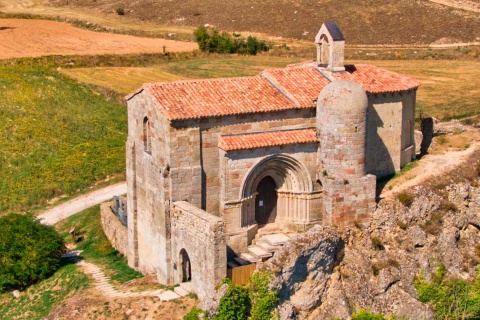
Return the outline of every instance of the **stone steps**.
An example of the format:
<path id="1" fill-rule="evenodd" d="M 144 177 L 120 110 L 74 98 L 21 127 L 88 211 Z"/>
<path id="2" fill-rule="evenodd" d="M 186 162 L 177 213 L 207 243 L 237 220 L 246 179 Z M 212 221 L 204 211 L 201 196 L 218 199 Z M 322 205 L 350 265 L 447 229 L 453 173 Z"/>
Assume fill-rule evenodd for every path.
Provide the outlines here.
<path id="1" fill-rule="evenodd" d="M 274 246 L 269 243 L 266 240 L 262 239 L 261 239 L 256 242 L 256 244 L 257 246 L 268 252 L 273 253 L 277 250 L 281 248 L 281 246 Z"/>
<path id="2" fill-rule="evenodd" d="M 246 252 L 241 254 L 241 258 L 246 260 L 252 263 L 262 262 L 262 259 L 255 256 L 255 255 Z"/>
<path id="3" fill-rule="evenodd" d="M 272 253 L 267 251 L 256 245 L 252 245 L 248 247 L 247 246 L 247 250 L 254 255 L 259 258 L 263 258 L 262 259 L 271 257 L 272 255 Z"/>
<path id="4" fill-rule="evenodd" d="M 246 260 L 251 263 L 256 263 L 264 261 L 268 259 L 290 239 L 290 237 L 282 233 L 275 233 L 271 234 L 266 234 L 258 238 L 255 245 L 247 246 L 247 252 L 241 253 L 241 259 Z"/>

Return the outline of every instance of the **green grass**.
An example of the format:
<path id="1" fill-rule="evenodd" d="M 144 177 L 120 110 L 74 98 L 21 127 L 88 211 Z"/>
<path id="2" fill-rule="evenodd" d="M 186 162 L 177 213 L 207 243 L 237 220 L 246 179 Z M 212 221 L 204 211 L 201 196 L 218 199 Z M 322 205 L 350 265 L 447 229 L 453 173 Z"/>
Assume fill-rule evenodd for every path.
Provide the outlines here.
<path id="1" fill-rule="evenodd" d="M 72 295 L 78 290 L 87 286 L 89 281 L 87 276 L 80 270 L 78 266 L 71 264 L 67 264 L 62 267 L 54 274 L 49 278 L 37 284 L 31 286 L 26 291 L 22 293 L 19 299 L 15 299 L 11 293 L 0 294 L 0 319 L 40 319 L 47 316 L 51 311 L 65 299 Z"/>
<path id="2" fill-rule="evenodd" d="M 96 92 L 89 86 L 80 84 L 52 69 L 41 67 L 15 66 L 0 67 L 0 86 L 2 93 L 0 108 L 0 174 L 3 178 L 0 183 L 0 212 L 25 211 L 44 204 L 49 199 L 65 194 L 71 194 L 87 187 L 111 174 L 120 173 L 125 169 L 124 146 L 126 135 L 126 112 L 125 107 Z"/>
<path id="3" fill-rule="evenodd" d="M 70 217 L 56 225 L 57 229 L 64 238 L 67 243 L 72 243 L 72 238 L 68 231 L 75 226 L 77 236 L 83 236 L 85 240 L 85 245 L 81 242 L 77 242 L 77 249 L 81 250 L 85 247 L 81 255 L 86 261 L 91 262 L 99 266 L 101 266 L 106 275 L 110 277 L 114 282 L 123 283 L 133 279 L 142 277 L 142 274 L 129 267 L 125 258 L 113 248 L 103 232 L 100 220 L 99 206 L 95 206 Z"/>

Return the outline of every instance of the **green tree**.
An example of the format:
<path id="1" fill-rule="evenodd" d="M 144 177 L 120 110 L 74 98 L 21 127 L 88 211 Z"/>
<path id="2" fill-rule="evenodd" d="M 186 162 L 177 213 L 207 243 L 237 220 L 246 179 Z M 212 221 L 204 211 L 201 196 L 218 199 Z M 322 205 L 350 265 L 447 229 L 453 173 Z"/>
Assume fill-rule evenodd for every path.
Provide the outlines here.
<path id="1" fill-rule="evenodd" d="M 252 307 L 251 308 L 251 320 L 270 320 L 273 316 L 272 312 L 275 305 L 279 299 L 277 295 L 277 291 L 269 286 L 269 284 L 273 277 L 273 275 L 267 272 L 255 272 L 250 279 L 248 285 Z"/>
<path id="2" fill-rule="evenodd" d="M 249 296 L 248 290 L 241 286 L 232 284 L 230 280 L 226 280 L 229 286 L 225 294 L 221 299 L 217 313 L 214 318 L 216 320 L 246 320 L 250 314 L 251 302 Z"/>
<path id="3" fill-rule="evenodd" d="M 43 225 L 36 219 L 27 215 L 13 214 L 9 214 L 0 218 L 0 292 L 17 288 L 23 288 L 48 277 L 60 267 L 60 255 L 64 252 L 65 246 L 63 238 L 57 233 L 53 227 Z"/>

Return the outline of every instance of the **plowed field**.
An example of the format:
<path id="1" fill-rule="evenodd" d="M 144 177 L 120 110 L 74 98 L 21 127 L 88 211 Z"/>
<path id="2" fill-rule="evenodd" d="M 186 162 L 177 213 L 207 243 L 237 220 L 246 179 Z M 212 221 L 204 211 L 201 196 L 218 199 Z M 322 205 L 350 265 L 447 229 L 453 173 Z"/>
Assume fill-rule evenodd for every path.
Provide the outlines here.
<path id="1" fill-rule="evenodd" d="M 146 38 L 116 34 L 95 32 L 76 28 L 66 23 L 44 20 L 0 19 L 0 59 L 24 57 L 33 57 L 47 55 L 71 55 L 119 54 L 163 52 L 165 45 L 165 50 L 169 52 L 190 51 L 197 49 L 197 45 L 193 43 L 170 40 Z"/>

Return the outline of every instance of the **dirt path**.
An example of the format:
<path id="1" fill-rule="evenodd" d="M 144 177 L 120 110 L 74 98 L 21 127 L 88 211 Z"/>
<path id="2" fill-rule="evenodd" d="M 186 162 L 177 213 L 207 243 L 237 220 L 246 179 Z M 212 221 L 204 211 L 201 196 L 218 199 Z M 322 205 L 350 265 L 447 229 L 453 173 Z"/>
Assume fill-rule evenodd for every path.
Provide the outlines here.
<path id="1" fill-rule="evenodd" d="M 462 10 L 474 12 L 479 13 L 480 11 L 480 5 L 474 2 L 470 1 L 465 1 L 445 0 L 430 0 L 428 1 L 443 5 L 458 9 L 462 9 Z"/>
<path id="2" fill-rule="evenodd" d="M 148 290 L 135 292 L 121 291 L 117 290 L 110 282 L 110 280 L 99 267 L 92 263 L 84 261 L 79 255 L 82 251 L 73 251 L 62 255 L 62 258 L 73 262 L 81 266 L 84 273 L 93 277 L 94 279 L 94 284 L 98 291 L 106 297 L 111 298 L 145 297 L 149 296 L 153 297 L 157 297 L 162 301 L 168 301 L 182 297 L 171 290 L 160 289 L 156 290 Z M 160 302 L 158 302 L 151 311 L 157 310 Z"/>
<path id="3" fill-rule="evenodd" d="M 37 216 L 42 222 L 43 224 L 52 225 L 75 214 L 88 208 L 111 199 L 115 195 L 121 195 L 126 194 L 127 190 L 126 181 L 121 183 L 116 184 L 100 189 L 96 190 L 73 199 L 47 210 Z"/>
<path id="4" fill-rule="evenodd" d="M 198 48 L 197 44 L 188 42 L 160 39 L 145 38 L 125 35 L 95 32 L 76 28 L 66 23 L 44 20 L 6 19 L 0 19 L 0 59 L 23 57 L 33 57 L 47 55 L 70 55 L 77 54 L 81 55 L 112 54 L 147 53 L 163 52 L 165 45 L 165 50 L 169 52 L 192 51 Z"/>
<path id="5" fill-rule="evenodd" d="M 419 165 L 405 174 L 402 178 L 403 182 L 395 186 L 390 190 L 383 190 L 380 197 L 383 198 L 392 198 L 397 194 L 418 185 L 427 180 L 446 173 L 450 172 L 463 163 L 477 150 L 480 148 L 480 141 L 476 141 L 471 144 L 469 148 L 461 151 L 449 151 L 445 153 L 436 155 L 426 155 L 419 160 Z"/>

